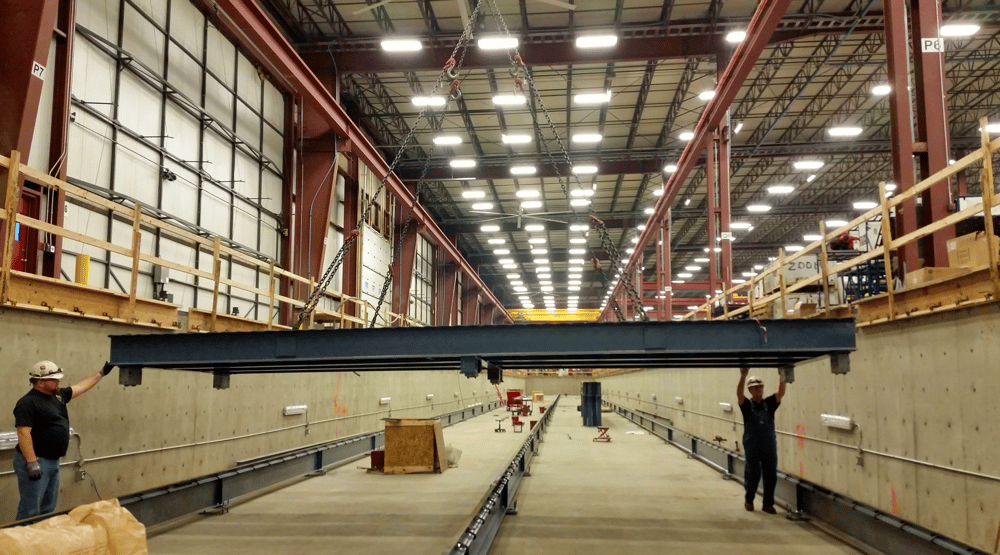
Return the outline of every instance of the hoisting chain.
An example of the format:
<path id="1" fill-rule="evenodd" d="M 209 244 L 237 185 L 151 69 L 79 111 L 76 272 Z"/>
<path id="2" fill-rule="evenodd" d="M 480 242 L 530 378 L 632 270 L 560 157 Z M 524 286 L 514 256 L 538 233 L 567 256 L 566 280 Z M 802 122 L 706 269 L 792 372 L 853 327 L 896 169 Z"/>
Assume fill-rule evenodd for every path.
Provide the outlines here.
<path id="1" fill-rule="evenodd" d="M 460 72 L 467 49 L 464 48 L 471 36 L 472 24 L 478 18 L 478 14 L 482 0 L 479 0 L 463 32 L 450 57 L 446 62 L 435 84 L 434 91 L 438 90 L 446 77 L 452 80 L 448 95 L 448 101 L 458 101 L 462 95 L 459 78 Z M 380 310 L 391 285 L 393 275 L 392 268 L 400 258 L 403 241 L 411 224 L 416 207 L 419 200 L 434 150 L 435 146 L 433 142 L 428 153 L 419 180 L 415 188 L 414 200 L 410 207 L 405 221 L 393 252 L 393 257 L 389 264 L 378 300 L 369 326 L 374 328 L 377 322 Z M 418 124 L 425 115 L 426 106 L 421 111 L 416 122 L 404 140 L 389 171 L 379 187 L 379 193 L 399 159 L 407 144 L 414 134 Z M 400 317 L 405 319 L 405 312 L 408 307 L 398 307 L 401 312 Z M 455 55 L 459 56 L 456 62 Z"/>
<path id="2" fill-rule="evenodd" d="M 531 73 L 515 47 L 513 56 L 508 51 L 508 56 L 511 66 L 510 74 L 515 77 L 515 85 L 524 91 L 523 83 L 527 81 L 528 89 L 545 116 L 547 123 L 568 167 L 573 167 L 567 150 L 533 80 Z M 641 315 L 642 321 L 648 321 L 648 317 L 643 306 L 641 297 L 636 290 L 631 278 L 621 265 L 620 257 L 603 223 L 595 216 L 592 206 L 588 211 L 590 218 L 599 223 L 598 230 L 602 244 L 610 256 L 611 270 L 616 270 L 623 278 L 623 285 L 637 313 Z M 568 197 L 569 192 L 563 182 L 556 162 L 545 140 L 541 140 L 542 145 L 564 194 Z M 509 30 L 502 15 L 499 11 L 494 0 L 490 0 L 494 17 L 498 20 L 504 34 L 510 36 Z M 538 126 L 537 111 L 529 101 L 528 106 L 538 133 L 541 137 L 541 130 Z M 603 284 L 607 288 L 608 278 L 598 263 L 595 267 Z M 617 303 L 611 298 L 616 315 L 621 322 L 625 319 Z M 595 249 L 587 243 L 593 259 L 598 259 Z M 577 175 L 571 175 L 579 188 L 584 189 Z M 523 69 L 523 81 L 518 76 Z M 576 215 L 576 210 L 571 205 L 570 210 Z"/>
<path id="3" fill-rule="evenodd" d="M 600 276 L 603 287 L 607 288 L 608 284 L 608 280 L 607 277 L 603 271 L 600 261 L 596 256 L 591 259 L 592 264 L 597 271 L 599 276 Z M 622 312 L 620 307 L 614 297 L 610 297 L 609 301 L 616 316 L 618 322 L 622 322 L 626 321 L 626 317 Z"/>
<path id="4" fill-rule="evenodd" d="M 420 111 L 415 122 L 403 140 L 393 160 L 375 192 L 364 201 L 357 228 L 343 244 L 301 310 L 293 329 L 298 330 L 315 309 L 319 299 L 342 264 L 347 250 L 357 243 L 359 230 L 367 219 L 376 199 L 383 189 L 417 130 L 420 123 L 424 121 L 428 106 L 423 106 Z M 431 96 L 438 91 L 446 78 L 453 79 L 447 96 L 451 100 L 456 100 L 461 97 L 460 83 L 458 79 L 460 67 L 465 55 L 465 46 L 471 36 L 472 25 L 478 18 L 482 0 L 479 0 L 469 19 L 460 38 L 452 52 L 451 56 L 441 71 L 431 92 Z M 390 262 L 385 281 L 371 324 L 373 328 L 377 319 L 379 310 L 384 301 L 392 275 L 391 268 L 399 254 L 400 249 L 397 245 L 393 258 Z M 430 161 L 428 155 L 420 180 L 417 185 L 414 202 L 411 206 L 404 230 L 409 226 Z M 461 55 L 456 63 L 455 56 L 459 54 L 461 48 Z"/>

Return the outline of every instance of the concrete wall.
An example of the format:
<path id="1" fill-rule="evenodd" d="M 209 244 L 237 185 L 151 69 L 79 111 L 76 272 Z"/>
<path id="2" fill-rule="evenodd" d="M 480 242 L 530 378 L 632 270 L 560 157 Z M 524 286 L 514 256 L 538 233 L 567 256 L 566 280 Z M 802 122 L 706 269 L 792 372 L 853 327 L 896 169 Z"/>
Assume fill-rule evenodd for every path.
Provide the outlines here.
<path id="1" fill-rule="evenodd" d="M 832 375 L 827 358 L 800 364 L 777 415 L 780 469 L 980 549 L 992 552 L 1000 515 L 996 499 L 1000 499 L 1000 430 L 995 411 L 1000 395 L 1000 328 L 996 305 L 859 329 L 857 352 L 851 355 L 851 372 L 846 375 Z M 669 417 L 678 428 L 708 440 L 721 437 L 729 450 L 742 438 L 742 417 L 736 405 L 737 368 L 730 369 L 645 371 L 602 379 L 602 398 L 620 405 Z M 859 425 L 851 432 L 822 426 L 821 413 L 851 416 Z M 764 379 L 766 396 L 778 387 L 776 370 L 752 371 Z M 726 414 L 719 403 L 732 403 L 734 411 Z M 862 465 L 858 465 L 859 444 L 865 451 Z"/>
<path id="2" fill-rule="evenodd" d="M 103 497 L 115 497 L 231 468 L 238 460 L 351 435 L 383 429 L 382 417 L 429 417 L 498 398 L 496 390 L 484 375 L 470 380 L 455 372 L 391 372 L 291 374 L 232 376 L 229 390 L 213 390 L 211 375 L 170 371 L 144 370 L 142 386 L 127 388 L 120 385 L 115 371 L 92 390 L 69 404 L 71 426 L 81 435 L 81 446 L 73 439 L 63 463 L 73 463 L 83 455 L 85 471 L 95 479 L 76 482 L 73 464 L 63 464 L 58 511 L 97 500 L 96 488 Z M 148 329 L 14 309 L 0 311 L 0 352 L 5 362 L 0 368 L 2 416 L 0 431 L 14 431 L 12 409 L 18 398 L 31 389 L 26 376 L 31 365 L 41 359 L 52 359 L 66 370 L 65 387 L 100 369 L 109 354 L 109 334 L 150 333 Z M 0 522 L 14 521 L 18 497 L 16 480 L 12 472 L 13 450 L 0 453 Z M 305 429 L 306 416 L 282 416 L 284 406 L 308 404 L 309 434 Z M 510 379 L 504 386 L 521 387 L 524 380 Z M 389 406 L 379 406 L 379 397 L 392 397 Z"/>

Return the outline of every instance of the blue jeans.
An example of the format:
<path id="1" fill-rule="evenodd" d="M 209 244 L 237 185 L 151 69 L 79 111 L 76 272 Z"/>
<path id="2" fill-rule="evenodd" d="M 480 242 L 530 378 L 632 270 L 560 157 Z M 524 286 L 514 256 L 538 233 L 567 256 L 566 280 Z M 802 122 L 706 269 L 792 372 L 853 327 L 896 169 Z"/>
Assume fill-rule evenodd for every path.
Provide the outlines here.
<path id="1" fill-rule="evenodd" d="M 769 507 L 774 505 L 774 492 L 777 480 L 777 458 L 776 449 L 770 449 L 764 448 L 755 450 L 747 449 L 745 453 L 746 459 L 744 476 L 745 494 L 745 499 L 748 504 L 753 502 L 759 483 L 763 477 L 763 494 L 762 507 Z"/>
<path id="2" fill-rule="evenodd" d="M 56 508 L 59 489 L 60 468 L 58 459 L 47 459 L 39 457 L 37 460 L 41 467 L 42 476 L 40 480 L 31 481 L 28 474 L 27 463 L 20 451 L 15 450 L 14 465 L 14 470 L 17 477 L 20 496 L 16 519 L 19 520 L 53 512 Z"/>

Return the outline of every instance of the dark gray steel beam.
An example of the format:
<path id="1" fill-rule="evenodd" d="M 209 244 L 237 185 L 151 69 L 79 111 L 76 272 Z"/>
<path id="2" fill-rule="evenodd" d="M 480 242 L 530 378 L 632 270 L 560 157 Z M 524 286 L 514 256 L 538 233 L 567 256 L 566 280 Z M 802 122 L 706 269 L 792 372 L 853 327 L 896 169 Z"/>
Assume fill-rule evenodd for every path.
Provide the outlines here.
<path id="1" fill-rule="evenodd" d="M 112 335 L 110 363 L 120 367 L 139 367 L 232 374 L 329 371 L 345 369 L 371 371 L 418 369 L 459 369 L 461 358 L 476 357 L 505 368 L 588 367 L 769 367 L 790 364 L 828 354 L 847 353 L 855 349 L 854 319 L 754 320 L 521 325 L 408 328 L 383 328 L 237 333 L 146 335 Z"/>

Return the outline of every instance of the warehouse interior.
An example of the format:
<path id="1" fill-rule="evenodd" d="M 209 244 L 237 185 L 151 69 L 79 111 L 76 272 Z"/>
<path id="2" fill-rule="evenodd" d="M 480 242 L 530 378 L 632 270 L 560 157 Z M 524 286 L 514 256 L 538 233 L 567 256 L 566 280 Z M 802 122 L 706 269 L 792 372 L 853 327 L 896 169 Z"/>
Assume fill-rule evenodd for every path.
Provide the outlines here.
<path id="1" fill-rule="evenodd" d="M 0 37 L 0 191 L 1 195 L 0 351 L 6 353 L 0 406 L 11 408 L 30 387 L 26 372 L 39 359 L 62 365 L 67 386 L 113 361 L 118 369 L 85 397 L 69 405 L 73 437 L 61 471 L 58 513 L 101 499 L 170 499 L 170 517 L 185 503 L 178 484 L 227 478 L 232 470 L 315 451 L 337 462 L 291 478 L 275 465 L 232 487 L 240 494 L 150 526 L 150 553 L 321 552 L 335 541 L 347 552 L 442 553 L 474 535 L 467 528 L 515 458 L 521 511 L 506 488 L 493 544 L 452 552 L 511 553 L 544 546 L 545 552 L 714 552 L 735 547 L 790 553 L 996 553 L 1000 544 L 1000 462 L 992 455 L 1000 437 L 990 409 L 1000 387 L 996 371 L 1000 267 L 996 235 L 995 152 L 1000 146 L 1000 11 L 986 0 L 923 1 L 427 0 L 2 0 L 0 9 L 15 31 Z M 734 392 L 743 363 L 774 389 L 782 375 L 792 381 L 776 415 L 782 514 L 811 523 L 744 512 L 740 498 L 742 422 Z M 445 437 L 466 451 L 457 468 L 438 474 L 344 476 L 369 461 L 388 419 L 441 418 Z M 585 325 L 645 332 L 648 352 L 656 334 L 686 338 L 690 365 L 655 357 L 548 364 Z M 481 371 L 442 369 L 379 339 L 388 330 L 435 333 L 451 356 L 466 348 L 447 341 L 486 329 L 498 346 L 471 353 Z M 226 348 L 212 368 L 185 366 L 209 351 L 176 347 L 177 368 L 140 363 L 116 343 L 138 336 L 170 340 L 192 334 Z M 307 334 L 350 334 L 363 352 L 354 365 L 282 367 L 305 350 Z M 0 522 L 14 527 L 18 487 L 12 468 L 16 436 L 10 416 L 0 436 Z M 598 383 L 612 442 L 598 441 L 577 410 L 584 383 Z M 794 361 L 770 359 L 788 322 L 817 332 L 797 345 L 817 351 Z M 506 391 L 543 394 L 522 435 L 516 433 Z M 270 334 L 293 339 L 258 372 L 239 372 Z M 280 524 L 306 512 L 339 523 L 332 529 Z M 371 504 L 392 505 L 400 529 L 378 527 Z M 518 344 L 537 358 L 499 366 L 500 352 Z M 851 348 L 830 347 L 828 330 L 847 321 Z M 549 350 L 516 339 L 526 329 L 557 339 Z M 430 509 L 415 497 L 442 493 Z M 593 487 L 594 500 L 566 494 Z M 235 541 L 256 525 L 262 537 Z"/>

